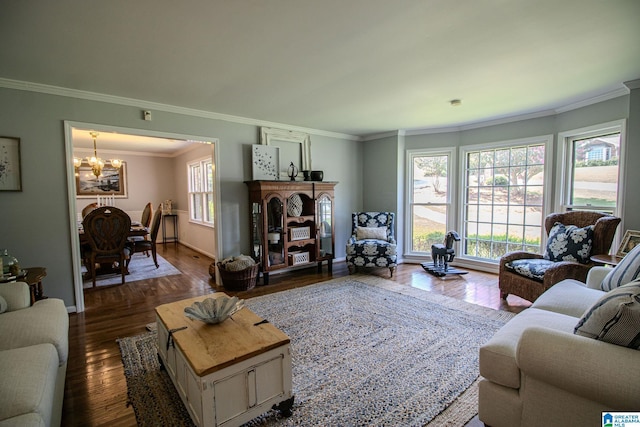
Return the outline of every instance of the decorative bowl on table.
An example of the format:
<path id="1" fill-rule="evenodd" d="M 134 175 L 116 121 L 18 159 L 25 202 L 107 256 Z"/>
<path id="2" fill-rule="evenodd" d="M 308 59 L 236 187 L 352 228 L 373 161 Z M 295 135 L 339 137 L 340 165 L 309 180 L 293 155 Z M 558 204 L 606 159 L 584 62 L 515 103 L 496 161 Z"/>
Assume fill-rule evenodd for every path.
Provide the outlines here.
<path id="1" fill-rule="evenodd" d="M 194 302 L 191 306 L 184 308 L 185 316 L 186 316 L 192 319 L 201 321 L 208 324 L 216 324 L 225 320 L 245 306 L 244 300 L 241 300 L 235 297 L 222 296 L 217 298 L 207 298 L 202 301 Z"/>

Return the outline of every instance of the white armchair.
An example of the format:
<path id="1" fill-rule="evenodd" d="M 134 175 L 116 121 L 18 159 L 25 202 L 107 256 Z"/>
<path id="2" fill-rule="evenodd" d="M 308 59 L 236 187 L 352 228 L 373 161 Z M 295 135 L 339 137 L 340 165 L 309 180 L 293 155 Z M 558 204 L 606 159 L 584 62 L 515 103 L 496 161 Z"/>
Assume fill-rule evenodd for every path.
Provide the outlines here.
<path id="1" fill-rule="evenodd" d="M 596 305 L 600 307 L 602 297 L 609 294 L 599 290 L 603 279 L 613 269 L 604 267 L 595 267 L 590 270 L 585 283 L 570 279 L 563 280 L 546 291 L 527 309 L 518 314 L 497 332 L 491 340 L 480 349 L 479 360 L 481 380 L 479 387 L 479 420 L 493 427 L 509 426 L 568 426 L 601 425 L 602 411 L 637 411 L 640 406 L 640 351 L 574 333 L 583 315 Z"/>

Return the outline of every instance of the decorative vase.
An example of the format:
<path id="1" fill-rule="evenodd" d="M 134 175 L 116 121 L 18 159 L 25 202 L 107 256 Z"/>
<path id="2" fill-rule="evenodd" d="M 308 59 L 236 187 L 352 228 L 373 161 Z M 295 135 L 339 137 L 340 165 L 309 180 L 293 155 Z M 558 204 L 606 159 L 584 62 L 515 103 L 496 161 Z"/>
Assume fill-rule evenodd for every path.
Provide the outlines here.
<path id="1" fill-rule="evenodd" d="M 19 272 L 18 260 L 14 257 L 9 254 L 7 249 L 3 249 L 5 250 L 1 250 L 2 256 L 2 261 L 0 265 L 2 265 L 2 270 L 3 274 L 7 274 L 11 273 L 11 269 L 17 269 Z M 15 265 L 16 267 L 12 267 Z"/>
<path id="2" fill-rule="evenodd" d="M 312 181 L 322 181 L 323 179 L 323 171 L 311 171 L 310 176 Z"/>
<path id="3" fill-rule="evenodd" d="M 305 170 L 303 171 L 304 181 L 309 181 L 311 180 L 310 176 L 310 172 L 309 170 Z"/>

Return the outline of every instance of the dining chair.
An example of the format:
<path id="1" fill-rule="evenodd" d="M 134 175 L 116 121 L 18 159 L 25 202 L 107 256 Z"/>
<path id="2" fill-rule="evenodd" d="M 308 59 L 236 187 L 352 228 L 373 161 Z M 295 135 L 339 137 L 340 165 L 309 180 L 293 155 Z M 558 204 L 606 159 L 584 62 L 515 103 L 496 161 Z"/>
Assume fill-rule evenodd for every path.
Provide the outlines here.
<path id="1" fill-rule="evenodd" d="M 82 218 L 86 217 L 89 213 L 99 207 L 98 204 L 99 203 L 94 202 L 89 204 L 82 209 Z"/>
<path id="2" fill-rule="evenodd" d="M 150 226 L 152 215 L 152 206 L 151 202 L 148 202 L 145 207 L 142 213 L 141 219 L 141 223 L 143 226 L 148 228 Z"/>
<path id="3" fill-rule="evenodd" d="M 152 206 L 151 202 L 148 202 L 143 210 L 140 223 L 144 227 L 148 229 L 150 226 L 152 215 Z M 129 242 L 133 242 L 137 241 L 148 240 L 149 235 L 147 234 L 143 236 L 133 236 L 129 237 Z M 149 256 L 149 252 L 145 251 L 145 255 Z"/>
<path id="4" fill-rule="evenodd" d="M 147 253 L 151 250 L 152 257 L 156 268 L 160 268 L 157 259 L 157 250 L 156 243 L 161 221 L 162 213 L 160 205 L 154 214 L 150 229 L 150 238 L 146 239 L 130 241 L 129 246 L 131 251 L 131 255 L 141 252 Z M 131 256 L 127 261 L 127 267 L 131 260 Z"/>
<path id="5" fill-rule="evenodd" d="M 127 239 L 131 226 L 131 218 L 123 211 L 114 207 L 107 206 L 98 208 L 92 211 L 84 218 L 83 223 L 84 233 L 89 243 L 90 248 L 86 254 L 87 266 L 91 274 L 93 287 L 96 287 L 96 264 L 107 265 L 112 265 L 117 261 L 122 277 L 122 284 L 125 284 L 125 276 L 127 272 L 127 261 L 130 257 L 130 249 L 127 245 Z"/>

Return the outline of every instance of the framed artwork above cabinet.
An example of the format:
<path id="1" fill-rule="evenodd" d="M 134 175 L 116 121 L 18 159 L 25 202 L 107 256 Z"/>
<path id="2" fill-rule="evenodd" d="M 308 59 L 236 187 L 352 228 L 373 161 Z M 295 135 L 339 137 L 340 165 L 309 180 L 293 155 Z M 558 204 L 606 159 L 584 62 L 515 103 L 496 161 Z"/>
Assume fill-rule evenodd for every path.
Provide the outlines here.
<path id="1" fill-rule="evenodd" d="M 288 179 L 288 167 L 293 162 L 294 166 L 300 171 L 311 171 L 311 150 L 310 135 L 306 133 L 266 127 L 261 127 L 260 132 L 260 144 L 278 148 L 278 172 L 279 178 L 284 180 Z M 298 179 L 302 179 L 302 175 L 300 172 Z"/>

